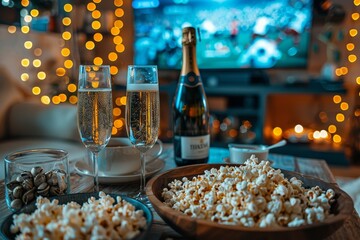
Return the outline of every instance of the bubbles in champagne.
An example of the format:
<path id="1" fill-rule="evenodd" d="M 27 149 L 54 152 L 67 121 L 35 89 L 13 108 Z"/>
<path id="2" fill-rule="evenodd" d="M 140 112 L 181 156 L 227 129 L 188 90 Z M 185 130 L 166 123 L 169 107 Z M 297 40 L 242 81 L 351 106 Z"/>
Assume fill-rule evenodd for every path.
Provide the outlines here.
<path id="1" fill-rule="evenodd" d="M 79 98 L 78 105 L 78 118 L 79 130 L 81 138 L 85 146 L 92 151 L 100 151 L 104 147 L 105 147 L 111 136 L 112 122 L 112 101 L 111 90 L 109 89 L 89 90 L 91 89 L 80 89 L 78 93 Z"/>
<path id="2" fill-rule="evenodd" d="M 159 95 L 158 91 L 150 90 L 143 90 L 129 91 L 129 88 L 127 91 L 127 100 L 126 113 L 127 129 L 128 135 L 131 141 L 140 151 L 145 152 L 152 147 L 155 143 L 158 137 L 158 133 L 160 121 L 160 110 Z"/>

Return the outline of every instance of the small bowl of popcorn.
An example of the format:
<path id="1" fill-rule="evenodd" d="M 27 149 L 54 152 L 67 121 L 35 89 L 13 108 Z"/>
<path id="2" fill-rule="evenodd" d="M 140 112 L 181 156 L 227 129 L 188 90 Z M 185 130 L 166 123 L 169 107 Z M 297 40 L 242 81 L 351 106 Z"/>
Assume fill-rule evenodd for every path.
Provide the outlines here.
<path id="1" fill-rule="evenodd" d="M 126 196 L 115 194 L 105 194 L 103 191 L 98 193 L 85 193 L 71 194 L 48 198 L 40 196 L 36 198 L 36 202 L 28 205 L 19 211 L 8 216 L 1 225 L 0 235 L 1 239 L 28 239 L 28 236 L 32 236 L 31 239 L 129 239 L 133 240 L 138 239 L 145 239 L 148 232 L 151 226 L 153 217 L 151 210 L 141 202 Z"/>
<path id="2" fill-rule="evenodd" d="M 310 177 L 293 172 L 272 168 L 269 161 L 259 161 L 254 155 L 242 164 L 203 164 L 181 167 L 170 170 L 151 179 L 148 183 L 146 188 L 149 199 L 157 213 L 171 226 L 186 237 L 194 239 L 321 239 L 334 233 L 353 212 L 353 203 L 350 197 L 335 185 Z"/>

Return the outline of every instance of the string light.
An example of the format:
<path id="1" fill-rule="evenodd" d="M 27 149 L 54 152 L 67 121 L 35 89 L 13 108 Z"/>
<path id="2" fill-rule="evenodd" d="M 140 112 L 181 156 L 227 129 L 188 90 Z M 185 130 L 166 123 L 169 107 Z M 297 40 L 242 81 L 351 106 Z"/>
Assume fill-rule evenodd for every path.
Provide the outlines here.
<path id="1" fill-rule="evenodd" d="M 69 101 L 72 104 L 76 104 L 78 100 L 76 95 L 77 87 L 68 76 L 67 72 L 74 68 L 73 54 L 71 48 L 67 46 L 69 42 L 73 40 L 72 31 L 73 20 L 71 12 L 75 9 L 71 3 L 64 3 L 62 6 L 65 15 L 60 19 L 63 29 L 60 33 L 61 38 L 60 45 L 60 54 L 64 59 L 63 66 L 57 66 L 55 72 L 56 76 L 62 79 L 66 85 L 65 92 L 58 92 L 54 94 L 48 94 L 44 92 L 40 85 L 32 86 L 32 94 L 40 97 L 40 101 L 44 104 L 58 104 Z M 121 29 L 125 26 L 121 18 L 125 15 L 124 9 L 122 7 L 124 3 L 123 0 L 113 0 L 114 7 L 113 12 L 113 23 L 108 27 L 106 27 L 112 36 L 113 49 L 102 55 L 97 55 L 98 50 L 93 52 L 94 55 L 92 60 L 95 65 L 110 64 L 110 74 L 115 77 L 119 72 L 119 67 L 120 54 L 126 50 L 121 33 Z M 105 14 L 98 5 L 103 2 L 100 0 L 92 0 L 86 4 L 86 8 L 90 13 L 91 18 L 90 25 L 93 31 L 92 39 L 88 39 L 85 43 L 85 47 L 87 51 L 93 51 L 97 46 L 105 40 L 102 31 L 106 30 L 102 23 L 104 18 L 108 19 L 108 13 Z M 47 73 L 41 69 L 42 65 L 41 57 L 43 56 L 43 50 L 32 42 L 29 40 L 24 41 L 24 48 L 31 51 L 33 58 L 23 58 L 20 65 L 25 68 L 32 67 L 39 68 L 35 76 L 38 80 L 43 81 L 48 78 Z M 29 34 L 32 21 L 40 15 L 40 11 L 34 7 L 30 0 L 22 0 L 20 5 L 24 8 L 20 11 L 23 25 L 19 29 L 22 34 Z M 126 97 L 121 95 L 116 101 L 119 106 L 115 105 L 113 111 L 113 115 L 118 118 L 114 122 L 112 133 L 115 134 L 124 127 L 123 111 L 120 107 L 124 107 L 126 103 Z M 30 80 L 29 71 L 25 69 L 19 78 L 24 82 Z M 9 34 L 13 34 L 17 31 L 17 27 L 9 25 L 8 30 Z M 34 79 L 33 75 L 30 79 Z"/>
<path id="2" fill-rule="evenodd" d="M 41 88 L 37 86 L 36 86 L 32 88 L 32 93 L 35 95 L 39 95 L 41 92 Z"/>
<path id="3" fill-rule="evenodd" d="M 8 28 L 8 32 L 12 34 L 16 32 L 17 28 L 14 26 L 9 26 Z"/>
<path id="4" fill-rule="evenodd" d="M 70 93 L 72 93 L 76 92 L 77 88 L 78 87 L 74 84 L 69 84 L 67 88 Z"/>
<path id="5" fill-rule="evenodd" d="M 49 105 L 51 101 L 50 102 L 50 97 L 45 95 L 46 96 L 42 96 L 41 98 L 41 102 L 44 104 Z"/>

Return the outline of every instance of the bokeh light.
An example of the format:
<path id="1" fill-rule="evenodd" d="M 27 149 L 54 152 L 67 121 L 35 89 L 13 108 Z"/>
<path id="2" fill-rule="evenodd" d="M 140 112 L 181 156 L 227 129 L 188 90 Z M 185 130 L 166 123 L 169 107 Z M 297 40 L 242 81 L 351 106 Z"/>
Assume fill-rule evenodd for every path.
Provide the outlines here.
<path id="1" fill-rule="evenodd" d="M 32 93 L 35 95 L 39 95 L 41 92 L 41 91 L 40 87 L 36 86 L 35 85 L 32 89 Z"/>

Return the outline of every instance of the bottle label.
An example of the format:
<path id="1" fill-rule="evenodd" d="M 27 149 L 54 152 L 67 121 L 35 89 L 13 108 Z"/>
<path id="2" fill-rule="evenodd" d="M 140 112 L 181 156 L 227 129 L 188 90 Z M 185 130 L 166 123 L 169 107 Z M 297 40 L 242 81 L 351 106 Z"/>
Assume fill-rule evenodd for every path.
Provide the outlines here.
<path id="1" fill-rule="evenodd" d="M 181 139 L 181 158 L 186 159 L 199 159 L 206 158 L 209 156 L 210 136 L 211 135 L 206 135 L 202 136 L 198 136 L 194 137 L 182 136 Z"/>
<path id="2" fill-rule="evenodd" d="M 199 85 L 202 85 L 201 77 L 197 75 L 193 72 L 189 72 L 188 74 L 181 76 L 180 77 L 180 84 L 182 84 L 188 87 L 195 87 Z"/>

